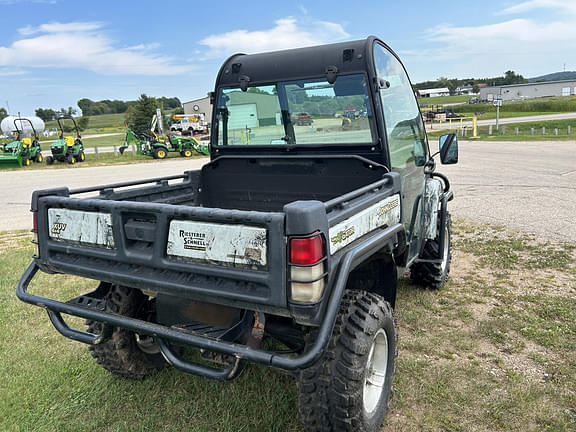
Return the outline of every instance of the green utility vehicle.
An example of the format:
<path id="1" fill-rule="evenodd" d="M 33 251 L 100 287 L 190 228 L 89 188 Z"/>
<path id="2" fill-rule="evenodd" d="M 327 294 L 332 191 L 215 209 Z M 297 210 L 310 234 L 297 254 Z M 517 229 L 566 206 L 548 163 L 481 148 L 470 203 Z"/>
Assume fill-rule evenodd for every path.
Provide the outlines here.
<path id="1" fill-rule="evenodd" d="M 46 162 L 50 165 L 54 163 L 54 161 L 65 162 L 70 164 L 74 164 L 77 162 L 84 162 L 86 158 L 84 150 L 84 146 L 81 137 L 77 124 L 74 118 L 70 116 L 60 117 L 57 120 L 59 130 L 59 139 L 55 141 L 51 144 L 51 156 L 46 157 Z M 73 123 L 76 134 L 76 137 L 68 136 L 64 136 L 64 128 L 61 122 L 66 119 L 70 119 Z"/>
<path id="2" fill-rule="evenodd" d="M 200 169 L 173 176 L 71 190 L 65 187 L 34 192 L 32 202 L 37 252 L 17 285 L 19 299 L 46 309 L 55 328 L 68 338 L 89 344 L 90 353 L 103 368 L 122 377 L 142 379 L 169 365 L 189 373 L 220 380 L 235 379 L 249 362 L 293 372 L 298 383 L 300 415 L 306 431 L 379 431 L 388 407 L 396 367 L 397 337 L 394 313 L 399 276 L 408 271 L 415 282 L 439 290 L 448 280 L 451 257 L 451 227 L 448 203 L 453 196 L 448 179 L 436 171 L 435 155 L 446 165 L 458 161 L 457 139 L 453 133 L 440 137 L 439 152 L 431 154 L 419 107 L 405 70 L 396 54 L 378 38 L 261 54 L 231 56 L 221 68 L 212 97 L 211 160 Z M 94 281 L 94 290 L 64 302 L 35 294 L 27 290 L 38 271 L 80 276 Z M 337 114 L 352 104 L 365 120 L 346 130 Z M 305 110 L 325 114 L 310 127 L 295 127 L 295 116 Z M 88 330 L 71 328 L 64 320 L 63 313 L 88 319 Z M 186 348 L 201 352 L 196 357 L 188 354 Z M 262 346 L 263 337 L 275 340 Z"/>
<path id="3" fill-rule="evenodd" d="M 39 138 L 33 124 L 29 119 L 23 118 L 14 119 L 14 124 L 16 131 L 16 136 L 13 141 L 8 143 L 3 146 L 2 153 L 0 153 L 0 168 L 18 168 L 24 166 L 29 166 L 33 162 L 41 163 L 43 159 L 39 142 Z M 24 129 L 23 122 L 29 123 L 33 132 L 33 138 L 22 137 Z M 18 127 L 17 122 L 20 122 L 20 128 Z"/>

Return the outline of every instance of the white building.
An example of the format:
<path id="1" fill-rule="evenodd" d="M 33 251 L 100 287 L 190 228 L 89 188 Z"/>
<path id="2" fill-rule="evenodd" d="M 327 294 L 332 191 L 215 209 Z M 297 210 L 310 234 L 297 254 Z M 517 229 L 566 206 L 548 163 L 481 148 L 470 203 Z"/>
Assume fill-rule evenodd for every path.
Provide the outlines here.
<path id="1" fill-rule="evenodd" d="M 419 97 L 426 98 L 431 97 L 450 96 L 450 92 L 448 88 L 436 88 L 432 89 L 428 89 L 418 90 L 418 93 Z"/>

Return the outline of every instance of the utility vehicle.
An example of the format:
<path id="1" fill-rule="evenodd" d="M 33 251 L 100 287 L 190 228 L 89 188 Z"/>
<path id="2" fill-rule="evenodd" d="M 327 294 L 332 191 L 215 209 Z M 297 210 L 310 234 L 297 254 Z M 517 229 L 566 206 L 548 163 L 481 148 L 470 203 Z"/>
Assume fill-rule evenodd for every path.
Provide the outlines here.
<path id="1" fill-rule="evenodd" d="M 0 168 L 18 168 L 24 166 L 28 166 L 33 162 L 42 162 L 43 158 L 39 141 L 39 137 L 33 124 L 28 118 L 16 118 L 14 121 L 16 135 L 13 141 L 6 144 L 0 154 Z M 33 132 L 33 138 L 23 137 L 23 122 L 28 122 Z M 18 126 L 17 122 L 20 122 L 20 129 Z"/>
<path id="2" fill-rule="evenodd" d="M 248 361 L 292 372 L 297 376 L 300 414 L 307 431 L 343 430 L 378 431 L 387 410 L 394 375 L 397 337 L 394 313 L 398 277 L 408 270 L 415 282 L 437 290 L 447 282 L 451 258 L 450 219 L 446 205 L 453 195 L 446 177 L 436 172 L 418 105 L 407 74 L 398 57 L 380 40 L 372 36 L 365 40 L 261 54 L 231 56 L 220 69 L 212 96 L 211 161 L 198 170 L 174 176 L 71 190 L 65 187 L 34 192 L 31 198 L 37 253 L 17 285 L 19 299 L 46 309 L 54 327 L 66 337 L 89 344 L 91 354 L 104 369 L 127 378 L 144 378 L 169 364 L 186 372 L 222 381 L 238 376 Z M 94 290 L 64 302 L 27 290 L 38 271 L 76 275 L 96 281 Z M 336 114 L 351 104 L 366 115 L 365 127 L 344 131 Z M 440 138 L 440 161 L 454 164 L 458 157 L 457 138 L 452 134 Z M 294 127 L 293 120 L 305 104 L 324 114 L 312 128 Z M 61 314 L 75 315 L 89 320 L 88 331 L 69 327 Z M 199 349 L 202 354 L 190 359 L 189 348 Z M 274 339 L 263 347 L 262 338 Z"/>
<path id="3" fill-rule="evenodd" d="M 84 151 L 84 147 L 77 124 L 74 118 L 70 116 L 66 116 L 57 118 L 59 130 L 58 140 L 54 141 L 51 145 L 51 156 L 46 157 L 46 163 L 50 165 L 54 163 L 54 161 L 65 162 L 70 164 L 74 164 L 77 162 L 84 162 L 86 158 Z M 62 121 L 66 119 L 71 120 L 73 123 L 76 134 L 76 137 L 69 136 L 65 136 Z"/>

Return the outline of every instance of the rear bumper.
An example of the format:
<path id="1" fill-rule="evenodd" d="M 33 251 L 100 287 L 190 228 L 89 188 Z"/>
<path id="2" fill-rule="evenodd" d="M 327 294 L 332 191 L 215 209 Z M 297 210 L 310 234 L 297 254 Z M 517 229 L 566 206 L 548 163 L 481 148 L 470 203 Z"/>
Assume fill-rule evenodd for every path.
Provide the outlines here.
<path id="1" fill-rule="evenodd" d="M 382 248 L 384 244 L 395 240 L 397 234 L 403 230 L 402 224 L 396 224 L 378 232 L 365 241 L 346 252 L 338 267 L 332 291 L 328 299 L 325 313 L 315 341 L 304 353 L 297 355 L 280 354 L 194 334 L 163 325 L 63 302 L 29 293 L 28 287 L 39 269 L 35 261 L 30 264 L 19 281 L 17 287 L 17 295 L 20 300 L 46 309 L 53 324 L 58 331 L 68 338 L 89 344 L 97 344 L 105 341 L 107 328 L 118 327 L 155 337 L 167 360 L 178 368 L 191 373 L 217 379 L 227 379 L 233 377 L 234 369 L 217 369 L 194 363 L 187 362 L 179 358 L 171 351 L 167 343 L 171 342 L 231 356 L 237 359 L 245 360 L 273 367 L 289 370 L 296 370 L 309 367 L 321 357 L 329 341 L 339 308 L 341 298 L 345 288 L 349 273 L 358 265 Z M 105 323 L 102 336 L 71 328 L 66 324 L 61 315 L 63 313 Z"/>

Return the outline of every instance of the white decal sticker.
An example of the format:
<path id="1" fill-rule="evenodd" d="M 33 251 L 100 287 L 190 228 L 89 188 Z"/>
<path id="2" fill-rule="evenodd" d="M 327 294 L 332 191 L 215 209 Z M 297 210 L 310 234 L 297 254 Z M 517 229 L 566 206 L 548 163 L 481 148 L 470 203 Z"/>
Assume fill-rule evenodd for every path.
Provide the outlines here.
<path id="1" fill-rule="evenodd" d="M 381 201 L 371 206 L 351 217 L 337 224 L 329 229 L 330 245 L 330 254 L 333 254 L 362 236 L 378 228 L 386 226 L 390 226 L 400 221 L 400 195 L 396 194 Z"/>
<path id="2" fill-rule="evenodd" d="M 83 245 L 93 245 L 102 246 L 108 248 L 114 248 L 114 240 L 111 214 L 66 209 L 50 208 L 48 210 L 49 237 L 55 240 L 67 241 Z"/>
<path id="3" fill-rule="evenodd" d="M 262 267 L 267 265 L 267 234 L 266 229 L 242 225 L 235 225 L 219 224 L 203 222 L 174 220 L 170 224 L 167 248 L 167 255 L 191 258 L 210 262 L 232 264 L 254 265 Z"/>

